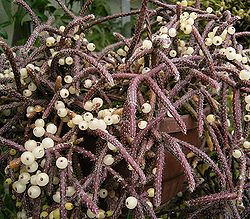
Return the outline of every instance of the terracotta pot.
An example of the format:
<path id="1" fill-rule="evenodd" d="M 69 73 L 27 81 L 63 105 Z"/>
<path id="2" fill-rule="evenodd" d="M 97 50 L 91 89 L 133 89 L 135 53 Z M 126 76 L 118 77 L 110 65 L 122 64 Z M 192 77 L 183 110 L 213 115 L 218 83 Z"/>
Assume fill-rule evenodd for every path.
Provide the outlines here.
<path id="1" fill-rule="evenodd" d="M 162 205 L 168 201 L 173 197 L 179 192 L 183 190 L 183 184 L 185 180 L 184 172 L 182 167 L 179 162 L 171 153 L 166 150 L 165 155 L 165 166 L 162 187 Z M 189 143 L 199 148 L 202 142 L 202 138 L 199 138 L 197 126 L 197 123 L 194 118 L 191 117 L 191 115 L 183 115 L 182 118 L 186 125 L 187 129 L 187 135 L 182 133 L 174 118 L 166 118 L 161 122 L 159 127 L 160 131 L 169 133 L 172 136 Z M 204 113 L 208 115 L 209 109 L 205 109 Z M 190 151 L 184 150 L 184 153 L 186 154 Z"/>
<path id="2" fill-rule="evenodd" d="M 165 164 L 163 180 L 162 185 L 162 205 L 168 201 L 175 196 L 178 192 L 183 190 L 183 184 L 185 180 L 183 169 L 178 160 L 166 150 L 165 155 Z M 183 115 L 182 118 L 186 125 L 187 129 L 187 135 L 183 134 L 180 129 L 176 122 L 173 118 L 166 118 L 161 122 L 159 127 L 160 131 L 166 132 L 174 137 L 192 144 L 197 147 L 201 146 L 202 139 L 198 138 L 197 122 L 189 115 Z M 94 164 L 88 159 L 78 155 L 78 161 L 80 165 L 81 170 L 85 170 L 81 174 L 81 178 L 87 176 L 92 170 Z M 115 166 L 112 167 L 125 178 L 130 176 L 130 172 L 127 167 L 127 163 L 123 160 Z M 96 138 L 90 135 L 90 136 L 85 135 L 84 147 L 88 150 L 93 151 L 93 147 L 96 143 Z M 153 183 L 152 181 L 147 187 L 152 187 Z M 210 111 L 205 110 L 205 114 Z M 184 154 L 189 152 L 184 150 Z"/>

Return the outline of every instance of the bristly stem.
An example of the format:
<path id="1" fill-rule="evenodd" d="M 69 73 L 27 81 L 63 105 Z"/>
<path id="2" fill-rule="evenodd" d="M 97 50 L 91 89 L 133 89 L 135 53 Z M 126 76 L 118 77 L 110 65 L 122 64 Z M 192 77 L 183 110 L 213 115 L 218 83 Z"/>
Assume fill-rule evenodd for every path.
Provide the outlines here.
<path id="1" fill-rule="evenodd" d="M 17 59 L 15 58 L 11 49 L 5 42 L 1 40 L 1 37 L 0 40 L 0 47 L 2 47 L 6 56 L 10 63 L 12 70 L 14 74 L 16 86 L 17 86 L 17 90 L 19 90 L 19 92 L 21 88 L 20 75 L 17 64 Z"/>
<path id="2" fill-rule="evenodd" d="M 21 5 L 28 13 L 30 16 L 34 26 L 35 26 L 35 27 L 40 25 L 40 23 L 39 19 L 28 4 L 24 1 L 22 0 L 14 0 L 14 3 Z"/>
<path id="3" fill-rule="evenodd" d="M 154 205 L 157 207 L 159 207 L 161 203 L 162 193 L 163 174 L 164 170 L 165 158 L 165 148 L 163 144 L 159 144 L 159 145 L 157 149 L 156 171 L 157 169 L 154 183 L 155 189 Z"/>
<path id="4" fill-rule="evenodd" d="M 143 0 L 139 16 L 136 24 L 135 27 L 134 35 L 131 42 L 129 49 L 127 53 L 126 60 L 128 60 L 131 56 L 134 51 L 134 49 L 136 45 L 139 41 L 141 34 L 144 22 L 146 18 L 148 12 L 147 11 L 147 5 L 149 0 Z"/>
<path id="5" fill-rule="evenodd" d="M 234 200 L 237 196 L 236 193 L 232 193 L 226 192 L 222 191 L 224 192 L 217 193 L 210 195 L 205 196 L 191 200 L 187 201 L 187 203 L 189 206 L 205 204 L 209 204 L 215 202 L 230 200 Z"/>

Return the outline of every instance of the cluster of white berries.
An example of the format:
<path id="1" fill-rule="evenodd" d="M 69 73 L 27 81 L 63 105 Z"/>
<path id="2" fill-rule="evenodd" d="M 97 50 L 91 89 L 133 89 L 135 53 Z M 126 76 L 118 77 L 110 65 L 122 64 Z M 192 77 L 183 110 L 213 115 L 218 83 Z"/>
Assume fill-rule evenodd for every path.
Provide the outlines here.
<path id="1" fill-rule="evenodd" d="M 197 18 L 198 17 L 197 13 L 193 12 L 192 12 L 189 14 L 188 12 L 184 12 L 180 17 L 180 29 L 184 32 L 182 33 L 189 35 L 187 34 L 191 34 L 192 30 L 192 26 Z"/>
<path id="2" fill-rule="evenodd" d="M 64 118 L 70 128 L 74 127 L 76 125 L 78 126 L 80 130 L 88 130 L 86 129 L 95 130 L 97 129 L 106 130 L 107 126 L 115 124 L 118 124 L 120 120 L 120 116 L 117 114 L 113 112 L 115 112 L 115 108 L 106 109 L 100 110 L 99 109 L 103 106 L 103 101 L 100 97 L 96 97 L 91 100 L 87 101 L 84 105 L 84 109 L 89 112 L 86 112 L 82 115 L 81 115 L 74 113 L 66 108 L 64 103 L 61 101 L 56 101 L 55 106 L 58 115 L 62 118 Z M 98 117 L 94 117 L 94 115 L 90 112 L 95 110 L 99 110 L 97 116 Z M 71 120 L 68 116 L 67 116 L 69 112 L 73 115 Z"/>
<path id="3" fill-rule="evenodd" d="M 28 97 L 30 97 L 33 93 L 33 92 L 37 90 L 37 88 L 36 84 L 32 81 L 31 77 L 29 77 L 28 73 L 28 69 L 33 69 L 31 70 L 39 72 L 41 68 L 32 64 L 27 64 L 25 68 L 21 68 L 19 72 L 20 72 L 20 81 L 22 85 L 28 85 L 26 89 L 23 90 L 23 96 Z"/>
<path id="4" fill-rule="evenodd" d="M 41 192 L 41 187 L 43 187 L 47 185 L 49 181 L 49 177 L 46 173 L 42 172 L 39 169 L 34 175 L 30 175 L 25 169 L 20 170 L 22 171 L 20 175 L 19 176 L 18 181 L 15 181 L 12 185 L 13 189 L 18 193 L 23 193 L 26 191 L 28 184 L 30 184 L 29 189 L 28 187 L 27 193 L 30 198 L 34 199 L 40 196 Z"/>
<path id="5" fill-rule="evenodd" d="M 18 181 L 15 181 L 12 186 L 17 193 L 21 193 L 25 192 L 26 188 L 29 183 L 31 184 L 27 191 L 28 196 L 31 198 L 36 198 L 40 196 L 41 192 L 41 188 L 47 185 L 49 181 L 49 176 L 45 173 L 38 170 L 39 165 L 37 160 L 43 158 L 45 154 L 45 149 L 50 148 L 54 146 L 54 141 L 50 138 L 46 137 L 41 142 L 37 142 L 31 139 L 24 143 L 24 147 L 26 151 L 22 153 L 20 158 L 23 165 L 25 165 L 25 168 L 21 169 Z M 36 119 L 35 124 L 36 128 L 42 128 L 45 124 L 44 119 Z M 43 166 L 45 162 L 44 158 L 40 163 L 41 166 Z M 53 129 L 54 133 L 54 126 L 50 131 L 50 126 L 47 126 L 49 132 Z M 34 132 L 40 136 L 40 131 Z M 36 173 L 32 175 L 32 173 Z"/>
<path id="6" fill-rule="evenodd" d="M 84 105 L 84 109 L 87 111 L 94 111 L 101 108 L 103 104 L 103 100 L 101 98 L 97 97 L 93 98 L 93 100 L 86 101 L 86 103 Z"/>
<path id="7" fill-rule="evenodd" d="M 234 35 L 236 30 L 235 29 L 233 26 L 229 26 L 223 30 L 223 31 L 220 35 L 216 34 L 219 28 L 219 26 L 217 26 L 213 28 L 213 31 L 209 32 L 207 37 L 205 40 L 205 45 L 209 47 L 209 46 L 216 45 L 214 46 L 219 46 L 226 40 L 228 35 Z M 230 47 L 224 48 L 222 48 L 219 50 L 220 54 L 224 54 L 229 61 L 235 60 L 242 63 L 243 64 L 247 64 L 248 60 L 248 58 L 240 53 L 237 53 L 235 49 L 235 48 L 228 46 Z"/>
<path id="8" fill-rule="evenodd" d="M 8 77 L 13 78 L 14 78 L 14 74 L 12 70 L 12 68 L 7 68 L 9 69 L 5 69 L 1 74 L 0 72 L 0 78 L 10 78 Z"/>
<path id="9" fill-rule="evenodd" d="M 22 193 L 26 191 L 28 185 L 30 182 L 30 187 L 28 188 L 27 193 L 29 197 L 34 199 L 40 196 L 41 192 L 41 188 L 47 185 L 49 181 L 49 176 L 45 173 L 38 170 L 39 165 L 37 160 L 43 158 L 45 153 L 44 149 L 50 148 L 54 146 L 54 142 L 51 138 L 47 137 L 43 138 L 42 142 L 37 142 L 31 139 L 25 142 L 24 146 L 27 151 L 23 152 L 20 159 L 25 168 L 22 168 L 20 171 L 19 179 L 12 184 L 13 189 L 18 193 Z M 56 165 L 59 169 L 63 169 L 68 166 L 68 162 L 67 158 L 63 157 L 59 157 L 56 161 Z M 34 122 L 36 127 L 42 127 L 46 124 L 43 119 L 38 119 Z M 67 187 L 66 196 L 71 196 L 75 193 L 75 189 L 72 187 Z M 61 193 L 56 193 L 52 198 L 60 202 L 60 196 L 57 196 Z M 47 131 L 55 132 L 55 127 L 47 126 L 48 130 Z M 56 176 L 53 179 L 53 184 L 58 184 L 59 180 Z M 40 166 L 43 167 L 45 162 L 45 158 L 40 162 Z M 36 173 L 32 175 L 32 173 Z"/>
<path id="10" fill-rule="evenodd" d="M 41 188 L 47 185 L 49 181 L 49 176 L 45 173 L 38 170 L 39 166 L 43 167 L 45 163 L 45 158 L 39 162 L 38 160 L 43 158 L 45 154 L 46 149 L 54 147 L 54 140 L 48 137 L 44 137 L 40 143 L 34 140 L 30 139 L 24 143 L 24 147 L 26 151 L 22 153 L 20 159 L 22 164 L 25 165 L 25 168 L 21 169 L 18 181 L 14 182 L 12 186 L 17 193 L 21 193 L 25 192 L 27 185 L 29 182 L 31 186 L 28 188 L 27 193 L 30 198 L 37 198 L 41 193 Z M 45 132 L 47 132 L 54 135 L 57 131 L 57 127 L 54 123 L 49 123 L 46 125 L 44 119 L 36 119 L 34 125 L 33 134 L 39 138 L 44 136 Z M 59 169 L 63 169 L 67 167 L 69 161 L 64 157 L 59 157 L 56 161 L 56 165 Z M 65 107 L 64 103 L 61 101 L 56 103 L 56 108 L 61 109 Z M 26 111 L 31 111 L 34 109 L 30 109 Z M 53 178 L 53 183 L 55 181 Z"/>
<path id="11" fill-rule="evenodd" d="M 117 51 L 117 54 L 122 57 L 125 57 L 127 54 L 128 49 L 127 51 L 128 47 L 126 46 L 125 45 L 123 50 L 123 48 L 119 48 Z"/>
<path id="12" fill-rule="evenodd" d="M 72 197 L 75 193 L 76 191 L 74 187 L 73 186 L 70 186 L 66 187 L 66 197 Z M 56 203 L 60 203 L 60 193 L 59 189 L 61 188 L 58 188 L 56 192 L 52 197 L 53 199 Z"/>
<path id="13" fill-rule="evenodd" d="M 236 52 L 235 48 L 231 47 L 226 47 L 228 48 L 221 48 L 219 52 L 221 52 L 219 53 L 225 55 L 228 60 L 231 61 L 235 60 L 242 63 L 243 64 L 247 64 L 248 60 L 248 58 L 244 56 L 243 56 L 239 53 Z"/>
<path id="14" fill-rule="evenodd" d="M 149 114 L 147 113 L 151 112 L 152 108 L 150 104 L 148 103 L 144 103 L 141 107 L 141 109 L 144 114 Z M 140 120 L 138 123 L 138 128 L 141 129 L 145 129 L 147 126 L 147 121 L 143 120 Z"/>
<path id="15" fill-rule="evenodd" d="M 48 123 L 46 126 L 46 130 L 45 127 L 45 123 L 43 119 L 38 119 L 35 123 L 35 128 L 34 126 L 33 132 L 34 136 L 39 137 L 37 138 L 44 136 L 45 132 L 47 132 L 54 135 L 57 131 L 57 127 L 56 125 L 52 123 Z"/>

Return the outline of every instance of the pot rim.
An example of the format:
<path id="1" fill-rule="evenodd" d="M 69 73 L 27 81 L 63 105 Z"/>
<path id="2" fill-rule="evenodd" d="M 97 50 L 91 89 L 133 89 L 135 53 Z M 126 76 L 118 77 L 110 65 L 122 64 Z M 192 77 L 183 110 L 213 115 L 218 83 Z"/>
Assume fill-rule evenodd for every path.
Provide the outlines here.
<path id="1" fill-rule="evenodd" d="M 168 118 L 164 118 L 161 122 L 159 128 L 162 132 L 173 133 L 181 132 L 181 129 L 174 118 L 170 117 L 166 117 Z M 191 130 L 192 129 L 197 128 L 198 125 L 196 119 L 195 119 L 189 114 L 184 114 L 186 115 L 182 115 L 181 117 L 186 125 L 187 130 Z M 207 116 L 211 110 L 210 106 L 207 106 L 204 110 L 204 115 L 206 115 Z"/>

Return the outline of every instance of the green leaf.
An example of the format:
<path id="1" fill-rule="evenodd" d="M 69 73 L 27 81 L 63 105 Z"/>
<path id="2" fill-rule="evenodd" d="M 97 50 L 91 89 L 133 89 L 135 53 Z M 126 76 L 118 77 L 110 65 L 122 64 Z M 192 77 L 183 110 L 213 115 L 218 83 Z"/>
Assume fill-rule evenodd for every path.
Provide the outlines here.
<path id="1" fill-rule="evenodd" d="M 31 18 L 29 14 L 27 14 L 22 18 L 21 23 L 22 26 L 25 22 L 27 22 L 31 21 Z"/>
<path id="2" fill-rule="evenodd" d="M 8 39 L 8 35 L 6 31 L 0 28 L 0 37 L 5 38 L 3 39 Z"/>
<path id="3" fill-rule="evenodd" d="M 12 21 L 9 20 L 1 23 L 0 22 L 0 27 L 2 27 L 3 28 L 8 26 L 12 24 L 13 21 L 11 20 Z"/>
<path id="4" fill-rule="evenodd" d="M 128 212 L 127 217 L 126 219 L 132 219 L 131 214 L 131 210 L 129 208 Z"/>
<path id="5" fill-rule="evenodd" d="M 2 4 L 5 12 L 9 19 L 12 19 L 12 7 L 11 0 L 2 0 Z"/>

